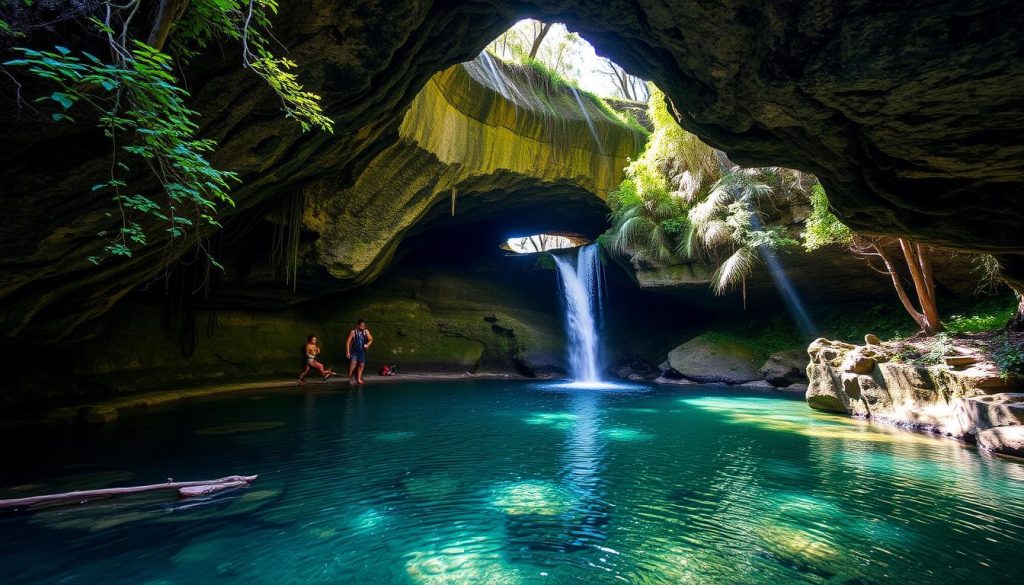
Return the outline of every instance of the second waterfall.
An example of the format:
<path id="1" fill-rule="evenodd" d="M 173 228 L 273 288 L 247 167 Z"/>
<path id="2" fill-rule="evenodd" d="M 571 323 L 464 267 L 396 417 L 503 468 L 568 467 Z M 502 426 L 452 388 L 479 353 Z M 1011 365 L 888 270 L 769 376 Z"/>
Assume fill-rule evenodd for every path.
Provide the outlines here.
<path id="1" fill-rule="evenodd" d="M 600 345 L 598 331 L 601 309 L 604 300 L 603 271 L 599 256 L 599 245 L 595 243 L 578 248 L 575 259 L 570 255 L 552 255 L 557 267 L 564 308 L 569 348 L 568 354 L 570 373 L 575 383 L 592 384 L 601 384 Z"/>

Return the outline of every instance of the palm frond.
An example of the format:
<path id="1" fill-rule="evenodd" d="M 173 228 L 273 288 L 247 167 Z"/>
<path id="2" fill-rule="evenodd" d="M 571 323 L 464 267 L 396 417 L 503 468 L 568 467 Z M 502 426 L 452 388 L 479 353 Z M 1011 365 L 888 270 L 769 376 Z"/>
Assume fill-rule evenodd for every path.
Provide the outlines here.
<path id="1" fill-rule="evenodd" d="M 716 295 L 724 294 L 730 288 L 738 284 L 749 276 L 757 260 L 756 250 L 746 247 L 740 247 L 719 266 L 713 275 L 713 288 Z"/>
<path id="2" fill-rule="evenodd" d="M 709 250 L 718 246 L 733 242 L 734 231 L 726 221 L 717 220 L 713 220 L 700 225 L 699 230 L 702 245 Z"/>

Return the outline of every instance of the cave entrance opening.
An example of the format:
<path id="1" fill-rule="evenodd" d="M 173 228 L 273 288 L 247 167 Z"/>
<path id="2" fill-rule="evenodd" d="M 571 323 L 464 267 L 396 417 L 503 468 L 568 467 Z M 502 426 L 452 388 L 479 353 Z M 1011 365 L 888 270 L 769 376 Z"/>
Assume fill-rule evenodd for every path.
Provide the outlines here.
<path id="1" fill-rule="evenodd" d="M 646 80 L 630 74 L 612 60 L 599 55 L 591 44 L 578 34 L 570 31 L 564 23 L 526 18 L 517 22 L 487 46 L 482 56 L 520 64 L 530 67 L 556 83 L 596 95 L 604 99 L 614 99 L 646 103 L 651 95 Z"/>
<path id="2" fill-rule="evenodd" d="M 510 237 L 500 245 L 501 249 L 518 254 L 530 254 L 570 248 L 577 248 L 592 243 L 591 239 L 576 234 L 558 233 L 543 233 L 530 235 Z"/>

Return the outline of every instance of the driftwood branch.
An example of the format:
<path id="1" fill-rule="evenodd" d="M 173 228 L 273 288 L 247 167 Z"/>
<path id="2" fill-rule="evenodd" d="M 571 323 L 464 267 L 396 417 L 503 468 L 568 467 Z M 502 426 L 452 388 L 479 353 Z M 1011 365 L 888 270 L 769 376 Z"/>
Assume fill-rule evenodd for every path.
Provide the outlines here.
<path id="1" fill-rule="evenodd" d="M 61 504 L 82 503 L 90 500 L 143 493 L 152 491 L 169 490 L 178 490 L 180 497 L 191 497 L 204 495 L 226 489 L 249 486 L 258 476 L 241 476 L 235 475 L 213 480 L 200 481 L 172 482 L 139 486 L 78 491 L 13 499 L 0 500 L 0 509 L 21 508 L 29 507 L 41 504 Z"/>

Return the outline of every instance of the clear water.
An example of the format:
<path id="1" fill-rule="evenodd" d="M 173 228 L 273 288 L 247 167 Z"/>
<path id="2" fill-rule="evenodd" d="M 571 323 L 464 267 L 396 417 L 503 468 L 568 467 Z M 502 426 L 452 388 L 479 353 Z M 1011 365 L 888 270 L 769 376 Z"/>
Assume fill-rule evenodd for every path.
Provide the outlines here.
<path id="1" fill-rule="evenodd" d="M 370 385 L 361 390 L 281 391 L 186 402 L 164 409 L 125 414 L 114 428 L 5 438 L 2 484 L 36 484 L 4 494 L 180 479 L 211 478 L 234 473 L 261 475 L 252 487 L 200 501 L 177 502 L 162 498 L 98 503 L 26 514 L 0 514 L 0 583 L 268 583 L 838 583 L 1020 583 L 1024 575 L 1024 465 L 988 457 L 953 442 L 811 412 L 801 401 L 706 388 L 593 392 L 501 381 Z"/>

